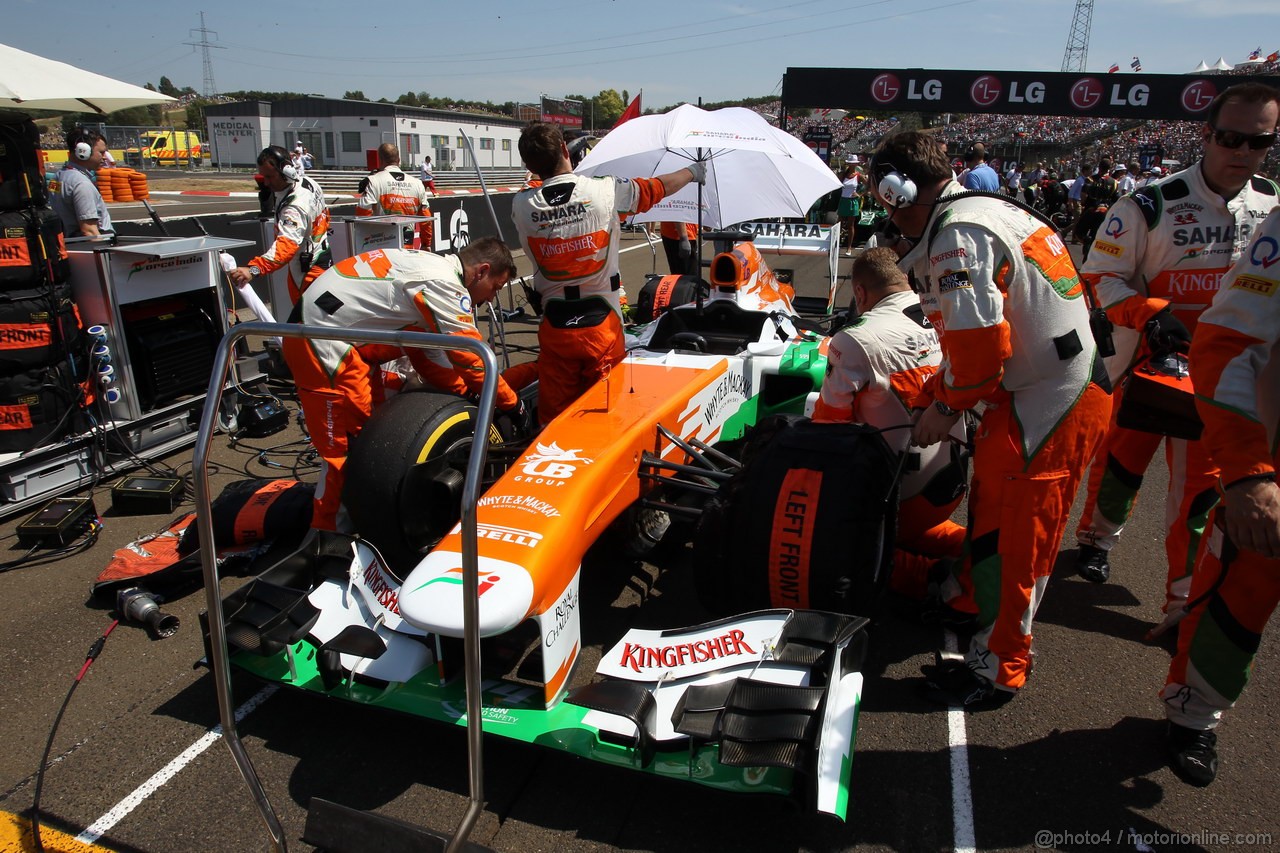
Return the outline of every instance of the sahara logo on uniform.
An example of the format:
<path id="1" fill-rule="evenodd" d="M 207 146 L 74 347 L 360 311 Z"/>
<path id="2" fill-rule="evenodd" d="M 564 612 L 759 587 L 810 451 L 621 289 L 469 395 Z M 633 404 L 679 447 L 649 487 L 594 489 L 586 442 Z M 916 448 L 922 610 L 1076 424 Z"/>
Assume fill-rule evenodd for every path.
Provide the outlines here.
<path id="1" fill-rule="evenodd" d="M 940 295 L 964 288 L 972 288 L 972 284 L 967 269 L 961 269 L 942 276 L 938 279 L 938 288 Z"/>
<path id="2" fill-rule="evenodd" d="M 558 447 L 558 443 L 554 442 L 549 445 L 537 443 L 536 452 L 528 454 L 521 467 L 522 474 L 514 477 L 514 481 L 555 486 L 562 486 L 566 480 L 572 477 L 576 469 L 575 465 L 570 463 L 592 464 L 593 459 L 579 456 L 579 449 L 564 450 Z"/>

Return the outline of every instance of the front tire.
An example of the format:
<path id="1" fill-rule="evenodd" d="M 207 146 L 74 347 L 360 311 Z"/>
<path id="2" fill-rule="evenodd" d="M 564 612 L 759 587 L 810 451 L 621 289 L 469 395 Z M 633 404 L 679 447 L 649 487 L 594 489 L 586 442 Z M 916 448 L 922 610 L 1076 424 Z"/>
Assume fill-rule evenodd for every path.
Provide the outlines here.
<path id="1" fill-rule="evenodd" d="M 402 579 L 417 565 L 423 555 L 449 532 L 460 518 L 462 487 L 478 411 L 471 402 L 455 396 L 429 392 L 411 392 L 396 395 L 377 408 L 350 447 L 342 500 L 360 536 L 370 541 L 379 550 L 393 574 Z M 490 444 L 499 443 L 502 438 L 491 427 Z"/>

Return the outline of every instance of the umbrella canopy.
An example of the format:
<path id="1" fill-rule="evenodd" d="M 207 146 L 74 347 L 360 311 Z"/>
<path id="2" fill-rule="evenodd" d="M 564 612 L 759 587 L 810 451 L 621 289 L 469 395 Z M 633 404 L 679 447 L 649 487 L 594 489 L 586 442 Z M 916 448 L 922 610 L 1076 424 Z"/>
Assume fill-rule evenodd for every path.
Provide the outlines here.
<path id="1" fill-rule="evenodd" d="M 174 101 L 171 97 L 147 89 L 90 72 L 5 45 L 0 44 L 0 107 L 106 113 L 142 105 Z"/>
<path id="2" fill-rule="evenodd" d="M 627 177 L 652 177 L 677 171 L 696 159 L 707 164 L 707 179 L 699 200 L 699 185 L 691 184 L 633 219 L 640 221 L 682 221 L 718 228 L 757 218 L 805 216 L 814 200 L 841 186 L 831 169 L 809 148 L 794 137 L 768 124 L 758 113 L 737 107 L 708 111 L 688 104 L 664 114 L 637 117 L 606 135 L 576 169 L 577 174 Z"/>

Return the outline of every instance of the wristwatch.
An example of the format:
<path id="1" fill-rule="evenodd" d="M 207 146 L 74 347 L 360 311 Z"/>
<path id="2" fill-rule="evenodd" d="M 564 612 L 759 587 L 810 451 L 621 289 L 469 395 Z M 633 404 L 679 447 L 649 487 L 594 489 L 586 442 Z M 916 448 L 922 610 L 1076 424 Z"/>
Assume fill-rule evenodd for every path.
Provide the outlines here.
<path id="1" fill-rule="evenodd" d="M 253 277 L 259 277 L 262 273 L 260 267 L 252 264 L 247 267 Z"/>
<path id="2" fill-rule="evenodd" d="M 953 409 L 940 400 L 934 400 L 934 406 L 938 412 L 945 416 L 950 417 L 956 416 L 959 412 Z"/>

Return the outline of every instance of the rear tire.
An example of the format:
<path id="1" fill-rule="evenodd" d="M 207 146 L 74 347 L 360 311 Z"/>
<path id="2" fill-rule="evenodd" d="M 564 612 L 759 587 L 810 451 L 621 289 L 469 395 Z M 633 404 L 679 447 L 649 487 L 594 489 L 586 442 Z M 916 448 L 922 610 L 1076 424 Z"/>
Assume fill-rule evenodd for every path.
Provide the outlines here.
<path id="1" fill-rule="evenodd" d="M 429 392 L 411 392 L 396 395 L 378 407 L 350 447 L 342 500 L 360 536 L 376 546 L 394 575 L 403 579 L 417 564 L 423 555 L 451 530 L 460 517 L 462 484 L 478 411 L 471 402 L 455 396 Z M 490 444 L 502 440 L 491 428 Z"/>

